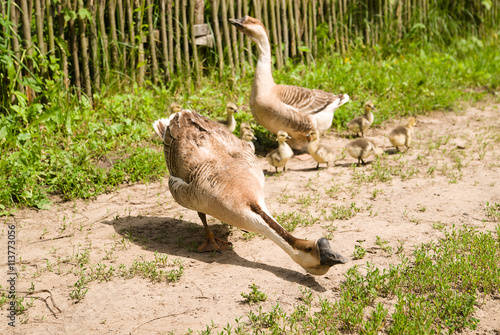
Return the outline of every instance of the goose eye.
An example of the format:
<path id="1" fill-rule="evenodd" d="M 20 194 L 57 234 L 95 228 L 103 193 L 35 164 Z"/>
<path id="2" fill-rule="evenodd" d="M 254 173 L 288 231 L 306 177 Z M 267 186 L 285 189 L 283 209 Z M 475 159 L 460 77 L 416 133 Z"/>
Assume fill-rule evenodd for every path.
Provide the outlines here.
<path id="1" fill-rule="evenodd" d="M 306 252 L 310 252 L 313 250 L 311 249 L 313 248 L 309 247 L 305 249 Z"/>

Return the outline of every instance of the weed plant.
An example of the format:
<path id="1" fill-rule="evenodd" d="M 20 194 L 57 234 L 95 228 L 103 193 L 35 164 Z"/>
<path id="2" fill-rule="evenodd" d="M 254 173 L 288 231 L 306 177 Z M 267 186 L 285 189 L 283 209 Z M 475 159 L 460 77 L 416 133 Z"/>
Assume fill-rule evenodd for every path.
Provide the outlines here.
<path id="1" fill-rule="evenodd" d="M 312 216 L 310 213 L 305 214 L 298 212 L 284 212 L 278 215 L 275 215 L 276 219 L 286 230 L 290 232 L 294 231 L 297 226 L 309 226 L 314 224 L 320 221 L 320 219 Z"/>
<path id="2" fill-rule="evenodd" d="M 411 257 L 400 253 L 400 263 L 381 270 L 368 262 L 365 267 L 353 266 L 345 273 L 345 280 L 341 283 L 338 300 L 330 300 L 319 297 L 317 301 L 303 290 L 301 302 L 288 314 L 277 304 L 266 312 L 260 306 L 257 312 L 251 311 L 248 315 L 249 322 L 245 324 L 238 321 L 238 334 L 331 334 L 348 333 L 371 334 L 385 333 L 392 334 L 416 334 L 453 333 L 476 329 L 479 322 L 473 314 L 477 306 L 486 296 L 498 294 L 500 287 L 500 226 L 496 226 L 496 234 L 489 232 L 478 232 L 471 228 L 454 229 L 444 232 L 445 237 L 436 242 L 430 242 L 417 247 Z M 231 334 L 225 328 L 220 334 Z"/>
<path id="3" fill-rule="evenodd" d="M 254 282 L 253 284 L 249 286 L 251 290 L 251 292 L 247 294 L 248 293 L 241 292 L 241 296 L 245 299 L 244 302 L 250 304 L 259 303 L 267 300 L 267 295 L 263 292 L 259 290 L 257 285 Z"/>

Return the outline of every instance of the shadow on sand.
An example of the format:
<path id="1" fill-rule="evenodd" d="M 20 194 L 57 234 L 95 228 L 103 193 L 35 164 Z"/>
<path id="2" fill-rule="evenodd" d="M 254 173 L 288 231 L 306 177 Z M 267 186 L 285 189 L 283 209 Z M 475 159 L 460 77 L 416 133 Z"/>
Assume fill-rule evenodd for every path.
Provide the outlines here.
<path id="1" fill-rule="evenodd" d="M 148 250 L 154 250 L 160 253 L 182 257 L 195 259 L 202 262 L 211 263 L 227 264 L 268 271 L 285 280 L 306 286 L 318 292 L 324 292 L 326 289 L 316 281 L 313 276 L 284 268 L 255 262 L 241 257 L 231 249 L 225 251 L 220 254 L 206 253 L 201 253 L 197 252 L 197 248 L 204 238 L 205 234 L 202 225 L 170 217 L 132 217 L 127 217 L 119 218 L 102 222 L 105 224 L 112 225 L 118 234 L 131 240 L 131 242 Z M 210 227 L 215 236 L 226 241 L 229 234 L 229 226 L 220 224 L 210 224 Z"/>

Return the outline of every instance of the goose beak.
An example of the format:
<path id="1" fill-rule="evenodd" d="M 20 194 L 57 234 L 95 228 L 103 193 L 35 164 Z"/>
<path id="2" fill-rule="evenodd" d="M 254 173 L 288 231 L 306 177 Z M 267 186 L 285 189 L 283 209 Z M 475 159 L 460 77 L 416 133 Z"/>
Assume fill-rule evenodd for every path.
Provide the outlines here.
<path id="1" fill-rule="evenodd" d="M 291 136 L 288 135 L 286 138 L 287 139 L 292 139 Z"/>
<path id="2" fill-rule="evenodd" d="M 245 17 L 238 19 L 229 19 L 229 22 L 235 26 L 235 27 L 240 28 L 244 28 L 243 23 L 245 19 Z"/>
<path id="3" fill-rule="evenodd" d="M 328 240 L 325 238 L 320 238 L 317 242 L 318 247 L 319 249 L 320 257 L 320 261 L 321 265 L 334 266 L 332 265 L 340 264 L 344 264 L 348 262 L 347 258 L 346 258 L 338 253 L 334 252 L 330 247 Z"/>
<path id="4" fill-rule="evenodd" d="M 254 135 L 252 139 L 253 140 L 257 140 L 257 139 Z"/>

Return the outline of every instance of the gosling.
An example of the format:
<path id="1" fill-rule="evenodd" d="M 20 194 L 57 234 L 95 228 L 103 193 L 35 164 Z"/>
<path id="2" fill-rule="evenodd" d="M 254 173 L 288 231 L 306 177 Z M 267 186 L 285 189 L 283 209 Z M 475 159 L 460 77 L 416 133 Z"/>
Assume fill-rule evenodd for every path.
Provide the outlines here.
<path id="1" fill-rule="evenodd" d="M 414 117 L 410 117 L 407 122 L 406 126 L 401 125 L 391 130 L 388 137 L 392 145 L 395 146 L 397 153 L 399 150 L 398 146 L 406 146 L 407 150 L 409 150 L 412 139 L 413 133 L 413 129 L 416 125 L 416 120 Z"/>
<path id="2" fill-rule="evenodd" d="M 358 159 L 358 167 L 362 163 L 363 165 L 367 163 L 363 160 L 367 158 L 371 155 L 379 156 L 384 152 L 381 148 L 376 145 L 374 141 L 369 139 L 364 138 L 361 138 L 350 141 L 345 147 L 350 156 L 354 158 Z"/>
<path id="3" fill-rule="evenodd" d="M 279 144 L 278 148 L 270 152 L 266 157 L 270 165 L 275 167 L 278 173 L 278 167 L 283 167 L 283 171 L 285 171 L 287 162 L 294 156 L 294 154 L 290 146 L 286 142 L 286 140 L 291 139 L 287 132 L 283 131 L 278 131 L 277 136 L 277 140 Z"/>
<path id="4" fill-rule="evenodd" d="M 319 169 L 319 163 L 326 163 L 327 167 L 329 167 L 329 162 L 335 161 L 335 156 L 334 149 L 330 147 L 320 144 L 319 141 L 320 136 L 318 130 L 311 130 L 307 136 L 310 141 L 308 145 L 308 152 L 314 159 L 317 163 L 316 169 Z"/>
<path id="5" fill-rule="evenodd" d="M 180 105 L 181 104 L 179 104 L 175 102 L 171 103 L 169 107 L 170 109 L 170 114 L 172 114 L 180 112 L 182 109 Z"/>
<path id="6" fill-rule="evenodd" d="M 236 105 L 234 103 L 230 102 L 226 104 L 227 116 L 226 120 L 218 120 L 218 124 L 219 123 L 223 125 L 231 132 L 233 132 L 236 128 L 236 123 L 233 113 L 238 113 L 238 109 Z"/>
<path id="7" fill-rule="evenodd" d="M 357 117 L 352 120 L 345 125 L 351 131 L 355 133 L 359 136 L 359 133 L 361 133 L 361 137 L 364 137 L 364 134 L 370 127 L 374 120 L 374 116 L 371 110 L 377 111 L 372 102 L 365 102 L 364 109 L 365 115 Z"/>
<path id="8" fill-rule="evenodd" d="M 240 125 L 240 132 L 241 138 L 246 131 L 251 131 L 253 134 L 253 129 L 251 127 L 249 122 L 242 122 Z"/>
<path id="9" fill-rule="evenodd" d="M 252 140 L 257 140 L 257 139 L 254 135 L 253 131 L 249 130 L 245 130 L 241 135 L 241 139 L 244 141 L 252 148 L 253 152 L 255 152 L 255 146 Z"/>

